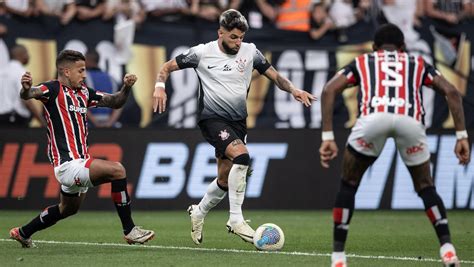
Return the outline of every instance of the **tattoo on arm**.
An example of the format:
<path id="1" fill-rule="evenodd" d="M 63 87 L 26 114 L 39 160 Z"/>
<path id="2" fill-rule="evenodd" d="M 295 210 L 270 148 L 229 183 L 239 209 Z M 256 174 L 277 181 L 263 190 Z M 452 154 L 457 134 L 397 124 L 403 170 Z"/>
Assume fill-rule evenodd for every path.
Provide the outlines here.
<path id="1" fill-rule="evenodd" d="M 292 91 L 292 86 L 293 86 L 291 82 L 286 78 L 282 76 L 278 73 L 276 79 L 276 84 L 280 89 L 285 91 L 289 93 L 293 92 Z"/>
<path id="2" fill-rule="evenodd" d="M 244 143 L 243 142 L 243 141 L 239 139 L 235 139 L 237 140 L 233 140 L 231 144 L 233 145 L 231 146 L 236 146 Z"/>
<path id="3" fill-rule="evenodd" d="M 100 101 L 98 102 L 97 106 L 102 107 L 107 107 L 117 109 L 122 107 L 125 103 L 131 91 L 132 87 L 128 87 L 124 85 L 119 92 L 118 92 L 114 94 L 110 94 L 104 95 Z"/>
<path id="4" fill-rule="evenodd" d="M 33 98 L 37 98 L 43 95 L 43 94 L 42 90 L 38 87 L 32 87 L 28 90 L 26 90 L 22 88 L 20 92 L 20 97 L 25 100 L 27 100 Z"/>
<path id="5" fill-rule="evenodd" d="M 173 59 L 164 64 L 157 76 L 157 82 L 166 82 L 171 72 L 178 70 L 179 70 L 179 67 L 175 59 Z"/>

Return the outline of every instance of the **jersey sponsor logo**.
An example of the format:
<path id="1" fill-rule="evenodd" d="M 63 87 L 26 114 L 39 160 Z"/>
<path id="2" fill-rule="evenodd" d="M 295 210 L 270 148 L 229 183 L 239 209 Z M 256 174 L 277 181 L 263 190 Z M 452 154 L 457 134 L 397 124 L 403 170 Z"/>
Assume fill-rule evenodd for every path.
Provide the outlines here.
<path id="1" fill-rule="evenodd" d="M 212 69 L 218 66 L 214 65 L 212 66 L 210 65 L 207 66 L 208 69 Z"/>
<path id="2" fill-rule="evenodd" d="M 408 147 L 406 150 L 407 155 L 410 155 L 418 153 L 424 151 L 424 144 L 422 143 L 418 144 L 420 145 L 411 146 L 413 147 Z"/>
<path id="3" fill-rule="evenodd" d="M 87 112 L 87 108 L 83 107 L 73 106 L 75 105 L 69 105 L 69 111 L 74 112 L 78 112 L 82 114 L 88 113 Z"/>
<path id="4" fill-rule="evenodd" d="M 223 69 L 223 71 L 230 71 L 233 69 L 228 65 L 226 64 Z"/>
<path id="5" fill-rule="evenodd" d="M 409 103 L 407 104 L 405 99 L 396 97 L 392 97 L 384 96 L 382 97 L 374 96 L 371 101 L 371 105 L 372 107 L 385 106 L 400 107 L 404 107 L 406 104 L 408 108 L 409 108 L 413 105 Z"/>
<path id="6" fill-rule="evenodd" d="M 219 135 L 218 135 L 222 140 L 223 141 L 227 140 L 230 136 L 230 135 L 225 128 L 224 130 L 220 131 Z"/>

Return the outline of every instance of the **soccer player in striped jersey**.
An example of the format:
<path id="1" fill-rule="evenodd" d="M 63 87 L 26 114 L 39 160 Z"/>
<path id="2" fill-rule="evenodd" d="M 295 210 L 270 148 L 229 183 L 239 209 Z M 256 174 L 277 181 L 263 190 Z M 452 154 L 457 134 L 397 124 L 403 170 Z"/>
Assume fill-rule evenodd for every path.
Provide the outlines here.
<path id="1" fill-rule="evenodd" d="M 25 100 L 33 98 L 40 100 L 44 107 L 45 119 L 47 123 L 48 153 L 56 178 L 61 184 L 60 203 L 46 208 L 37 216 L 27 224 L 10 230 L 10 237 L 20 242 L 22 246 L 27 248 L 33 246 L 31 236 L 36 232 L 52 226 L 58 221 L 76 213 L 84 199 L 88 188 L 111 182 L 111 195 L 123 227 L 124 238 L 130 244 L 143 243 L 153 238 L 155 232 L 143 229 L 135 225 L 131 216 L 130 198 L 127 192 L 127 185 L 126 172 L 121 163 L 91 158 L 88 151 L 87 109 L 93 107 L 100 107 L 119 108 L 124 105 L 137 78 L 134 74 L 126 74 L 123 79 L 123 85 L 119 92 L 112 94 L 105 94 L 85 86 L 84 81 L 86 75 L 85 58 L 80 52 L 69 50 L 64 50 L 57 56 L 56 65 L 59 79 L 42 83 L 38 86 L 32 87 L 32 76 L 28 71 L 21 78 L 22 88 L 19 96 Z"/>
<path id="2" fill-rule="evenodd" d="M 342 179 L 333 212 L 334 225 L 332 266 L 342 267 L 347 265 L 344 249 L 350 221 L 354 210 L 354 201 L 356 192 L 365 171 L 370 167 L 380 154 L 388 137 L 394 138 L 399 152 L 411 175 L 415 190 L 423 201 L 427 215 L 432 223 L 440 243 L 440 256 L 445 266 L 459 266 L 459 261 L 451 241 L 445 207 L 442 200 L 436 191 L 430 171 L 430 152 L 427 143 L 423 117 L 424 113 L 421 91 L 423 85 L 431 87 L 439 93 L 445 96 L 454 121 L 457 139 L 455 152 L 460 164 L 465 165 L 470 161 L 470 150 L 467 133 L 465 127 L 462 99 L 456 88 L 452 85 L 431 65 L 427 63 L 419 56 L 413 56 L 404 52 L 404 37 L 398 26 L 388 24 L 380 27 L 376 32 L 373 47 L 374 51 L 359 56 L 351 63 L 340 70 L 325 86 L 321 98 L 323 123 L 322 142 L 320 149 L 321 165 L 329 168 L 329 162 L 337 156 L 338 149 L 334 139 L 332 120 L 335 97 L 349 86 L 357 85 L 361 94 L 360 99 L 360 113 L 349 137 L 343 156 Z"/>
<path id="3" fill-rule="evenodd" d="M 217 178 L 211 182 L 205 195 L 199 204 L 189 206 L 188 211 L 191 217 L 192 227 L 191 236 L 194 243 L 198 245 L 202 243 L 203 237 L 202 232 L 204 219 L 208 212 L 220 202 L 228 192 L 229 197 L 230 213 L 229 219 L 226 225 L 229 231 L 241 237 L 244 241 L 252 243 L 254 231 L 244 219 L 242 212 L 242 206 L 245 194 L 247 173 L 250 163 L 250 158 L 246 144 L 247 129 L 246 125 L 247 111 L 246 105 L 247 95 L 254 70 L 264 75 L 278 86 L 282 90 L 292 95 L 294 99 L 308 107 L 315 98 L 307 92 L 297 88 L 286 78 L 279 74 L 271 65 L 253 43 L 244 43 L 243 39 L 248 28 L 247 19 L 237 10 L 229 9 L 221 14 L 219 21 L 218 39 L 204 44 L 200 44 L 191 48 L 163 65 L 157 76 L 154 94 L 154 110 L 160 113 L 165 112 L 167 96 L 165 90 L 165 83 L 171 72 L 187 68 L 194 68 L 199 78 L 199 97 L 198 124 L 205 139 L 214 147 L 217 160 Z"/>

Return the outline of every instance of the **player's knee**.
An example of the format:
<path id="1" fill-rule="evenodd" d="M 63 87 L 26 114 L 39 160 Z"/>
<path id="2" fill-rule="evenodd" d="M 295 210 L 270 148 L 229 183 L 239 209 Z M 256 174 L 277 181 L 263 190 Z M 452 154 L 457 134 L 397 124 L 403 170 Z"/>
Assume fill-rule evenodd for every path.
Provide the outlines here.
<path id="1" fill-rule="evenodd" d="M 248 153 L 243 153 L 233 159 L 233 163 L 236 164 L 243 165 L 247 166 L 250 165 L 250 157 Z"/>
<path id="2" fill-rule="evenodd" d="M 74 215 L 78 212 L 79 208 L 78 206 L 72 205 L 61 205 L 60 203 L 60 209 L 61 217 L 64 218 Z"/>
<path id="3" fill-rule="evenodd" d="M 126 171 L 124 167 L 121 163 L 117 162 L 116 161 L 113 167 L 113 172 L 112 177 L 113 175 L 114 180 L 126 178 Z"/>
<path id="4" fill-rule="evenodd" d="M 414 184 L 415 190 L 418 193 L 423 190 L 430 187 L 433 187 L 434 185 L 433 181 L 430 176 L 428 177 L 423 178 L 419 179 L 416 179 Z"/>
<path id="5" fill-rule="evenodd" d="M 221 189 L 222 189 L 226 191 L 228 188 L 228 176 L 223 177 L 219 176 L 218 175 L 217 184 Z"/>

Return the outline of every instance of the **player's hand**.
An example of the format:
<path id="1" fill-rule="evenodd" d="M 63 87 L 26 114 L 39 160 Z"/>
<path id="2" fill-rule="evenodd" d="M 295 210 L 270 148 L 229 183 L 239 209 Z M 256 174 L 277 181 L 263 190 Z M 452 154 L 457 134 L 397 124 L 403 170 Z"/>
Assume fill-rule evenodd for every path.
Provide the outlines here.
<path id="1" fill-rule="evenodd" d="M 293 97 L 298 101 L 302 103 L 307 107 L 311 106 L 312 103 L 310 102 L 318 100 L 317 99 L 315 96 L 314 96 L 305 91 L 298 89 L 294 89 L 292 92 Z"/>
<path id="2" fill-rule="evenodd" d="M 320 154 L 320 159 L 322 167 L 327 168 L 329 168 L 329 162 L 335 158 L 337 158 L 336 157 L 338 153 L 338 148 L 336 142 L 333 140 L 327 140 L 322 142 L 319 150 Z"/>
<path id="3" fill-rule="evenodd" d="M 21 82 L 22 86 L 24 90 L 30 90 L 32 86 L 32 77 L 30 72 L 26 72 L 22 75 Z"/>
<path id="4" fill-rule="evenodd" d="M 153 106 L 154 112 L 158 112 L 157 111 L 161 114 L 161 113 L 165 112 L 166 108 L 167 95 L 164 88 L 160 87 L 155 87 L 155 89 L 153 95 Z"/>
<path id="5" fill-rule="evenodd" d="M 135 83 L 137 80 L 137 76 L 133 74 L 126 74 L 123 79 L 123 81 L 124 85 L 128 87 L 132 87 Z"/>
<path id="6" fill-rule="evenodd" d="M 465 139 L 461 139 L 457 140 L 455 147 L 455 151 L 456 156 L 459 160 L 459 164 L 466 166 L 470 161 L 470 146 L 469 142 L 467 138 L 463 138 Z"/>

